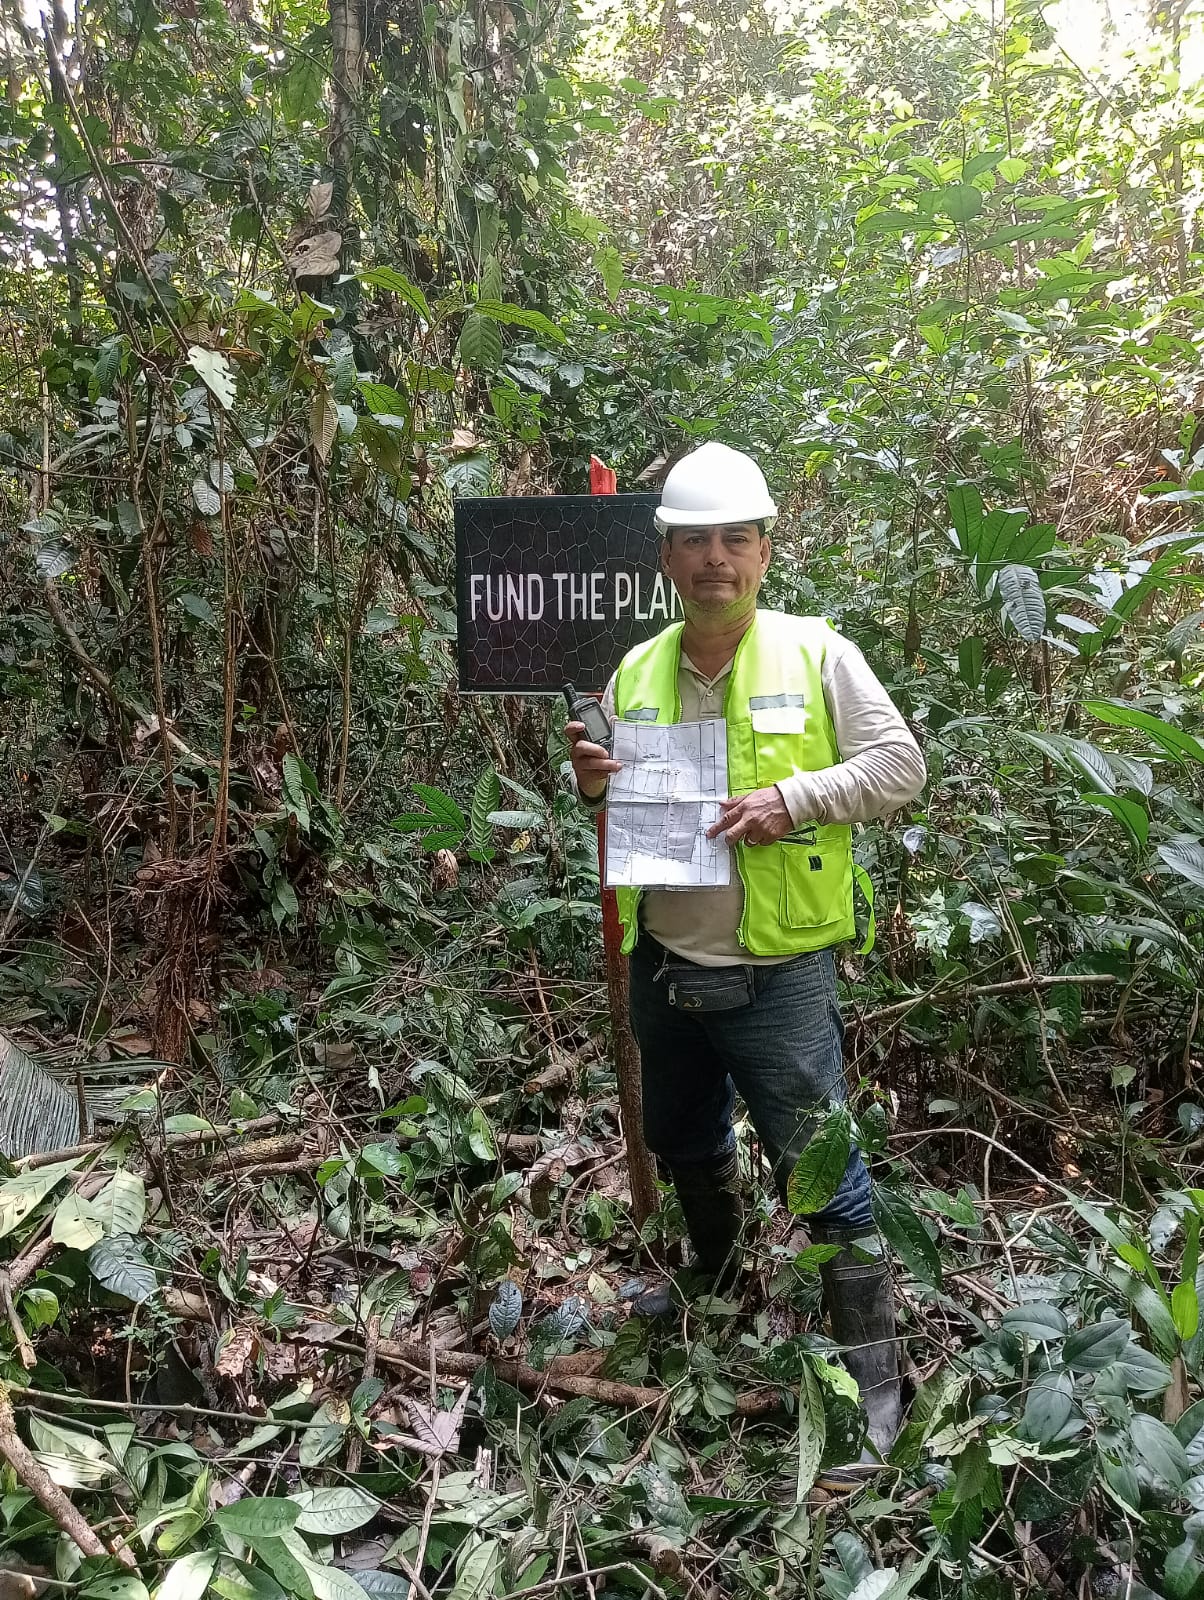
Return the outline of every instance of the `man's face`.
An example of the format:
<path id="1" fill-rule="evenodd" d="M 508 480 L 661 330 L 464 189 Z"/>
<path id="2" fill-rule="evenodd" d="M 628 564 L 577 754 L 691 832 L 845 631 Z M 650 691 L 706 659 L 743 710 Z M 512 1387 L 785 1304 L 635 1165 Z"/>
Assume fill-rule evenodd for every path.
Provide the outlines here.
<path id="1" fill-rule="evenodd" d="M 770 542 L 753 522 L 700 527 L 675 528 L 662 544 L 661 559 L 663 571 L 673 580 L 686 611 L 739 614 L 755 605 L 755 598 L 770 559 Z"/>

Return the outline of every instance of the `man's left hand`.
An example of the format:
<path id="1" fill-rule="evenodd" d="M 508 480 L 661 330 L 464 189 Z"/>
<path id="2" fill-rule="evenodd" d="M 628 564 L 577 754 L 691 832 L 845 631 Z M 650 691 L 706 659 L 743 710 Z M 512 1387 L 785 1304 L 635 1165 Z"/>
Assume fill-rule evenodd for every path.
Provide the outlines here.
<path id="1" fill-rule="evenodd" d="M 721 801 L 721 818 L 708 831 L 708 839 L 724 833 L 730 846 L 742 841 L 747 845 L 770 844 L 776 842 L 792 831 L 794 823 L 777 786 L 770 786 L 736 799 Z"/>

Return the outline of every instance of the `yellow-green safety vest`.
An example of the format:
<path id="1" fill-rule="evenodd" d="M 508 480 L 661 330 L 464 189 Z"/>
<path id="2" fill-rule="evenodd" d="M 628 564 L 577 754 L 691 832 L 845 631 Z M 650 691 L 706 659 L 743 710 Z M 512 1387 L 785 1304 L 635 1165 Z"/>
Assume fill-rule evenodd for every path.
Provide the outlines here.
<path id="1" fill-rule="evenodd" d="M 824 618 L 793 616 L 761 609 L 739 643 L 727 683 L 724 704 L 729 792 L 734 798 L 801 773 L 828 768 L 841 760 L 822 687 L 822 668 L 832 628 Z M 734 846 L 735 861 L 744 887 L 744 911 L 737 935 L 741 945 L 756 956 L 785 956 L 818 950 L 852 938 L 855 932 L 852 889 L 855 874 L 872 907 L 867 950 L 873 939 L 872 892 L 863 869 L 854 866 L 849 825 L 809 825 L 771 845 Z M 682 720 L 678 681 L 684 623 L 678 622 L 626 653 L 614 682 L 617 718 L 668 724 Z M 616 893 L 624 934 L 622 950 L 629 953 L 637 940 L 640 888 L 619 888 Z"/>

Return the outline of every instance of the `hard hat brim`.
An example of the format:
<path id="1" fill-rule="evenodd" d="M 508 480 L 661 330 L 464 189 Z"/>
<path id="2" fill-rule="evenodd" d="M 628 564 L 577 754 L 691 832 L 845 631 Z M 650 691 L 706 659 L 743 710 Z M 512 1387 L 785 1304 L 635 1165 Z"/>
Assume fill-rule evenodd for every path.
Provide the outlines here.
<path id="1" fill-rule="evenodd" d="M 655 522 L 659 531 L 663 533 L 673 528 L 690 527 L 725 526 L 748 522 L 764 523 L 764 531 L 768 532 L 777 520 L 777 507 L 770 501 L 768 509 L 742 516 L 722 516 L 713 509 L 706 511 L 690 511 L 658 507 L 655 513 Z"/>

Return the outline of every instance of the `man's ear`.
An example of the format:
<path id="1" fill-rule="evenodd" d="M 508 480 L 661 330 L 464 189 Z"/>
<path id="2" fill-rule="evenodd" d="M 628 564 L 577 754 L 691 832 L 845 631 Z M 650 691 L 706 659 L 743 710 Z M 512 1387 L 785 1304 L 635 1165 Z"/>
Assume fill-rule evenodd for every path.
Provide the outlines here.
<path id="1" fill-rule="evenodd" d="M 660 550 L 660 564 L 662 572 L 668 574 L 668 565 L 671 552 L 671 533 L 666 533 L 662 538 Z"/>
<path id="2" fill-rule="evenodd" d="M 772 545 L 768 534 L 761 534 L 761 566 L 763 574 L 767 569 L 772 557 Z"/>

